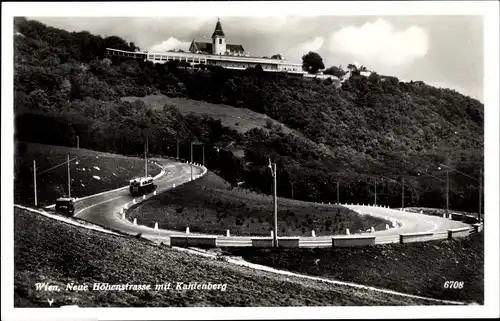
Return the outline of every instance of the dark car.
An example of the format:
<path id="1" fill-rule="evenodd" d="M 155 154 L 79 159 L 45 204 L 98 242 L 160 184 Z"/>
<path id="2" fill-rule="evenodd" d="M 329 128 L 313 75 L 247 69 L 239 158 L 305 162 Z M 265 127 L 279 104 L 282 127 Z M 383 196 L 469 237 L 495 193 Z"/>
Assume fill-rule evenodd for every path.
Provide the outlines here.
<path id="1" fill-rule="evenodd" d="M 131 195 L 133 196 L 138 195 L 142 195 L 147 194 L 156 190 L 157 186 L 153 183 L 153 179 L 150 175 L 149 177 L 145 177 L 135 178 L 131 180 L 130 181 L 129 190 Z"/>
<path id="2" fill-rule="evenodd" d="M 75 208 L 74 204 L 75 202 L 73 198 L 69 198 L 61 197 L 56 200 L 56 204 L 55 208 L 56 212 L 59 212 L 69 216 L 73 216 L 74 214 Z"/>

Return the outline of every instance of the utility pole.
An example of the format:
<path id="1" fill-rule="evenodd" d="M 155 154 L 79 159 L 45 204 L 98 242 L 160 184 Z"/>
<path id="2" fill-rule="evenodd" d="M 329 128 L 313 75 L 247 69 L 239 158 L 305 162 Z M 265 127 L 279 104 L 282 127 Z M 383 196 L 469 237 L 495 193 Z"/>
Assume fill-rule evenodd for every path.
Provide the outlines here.
<path id="1" fill-rule="evenodd" d="M 276 163 L 271 163 L 271 161 L 269 158 L 269 167 L 271 170 L 271 172 L 273 180 L 273 197 L 274 217 L 274 228 L 273 241 L 273 245 L 274 247 L 278 247 L 278 243 L 277 234 L 278 230 L 277 225 L 277 192 Z"/>
<path id="2" fill-rule="evenodd" d="M 293 201 L 294 198 L 294 192 L 293 185 L 293 181 L 289 182 L 291 183 L 291 197 Z"/>
<path id="3" fill-rule="evenodd" d="M 337 184 L 337 204 L 340 204 L 339 199 L 339 182 L 335 183 Z"/>
<path id="4" fill-rule="evenodd" d="M 375 190 L 374 197 L 374 205 L 378 204 L 377 203 L 377 180 L 375 177 L 375 188 L 374 192 Z"/>
<path id="5" fill-rule="evenodd" d="M 479 181 L 479 200 L 478 217 L 478 221 L 481 222 L 481 218 L 482 200 L 482 181 L 483 171 L 481 166 L 480 170 Z"/>
<path id="6" fill-rule="evenodd" d="M 404 176 L 402 179 L 402 210 L 404 210 Z"/>
<path id="7" fill-rule="evenodd" d="M 447 152 L 445 156 L 445 161 L 446 175 L 446 215 L 447 219 L 449 216 L 449 156 Z"/>
<path id="8" fill-rule="evenodd" d="M 192 164 L 193 161 L 193 143 L 191 140 L 190 147 L 190 160 Z"/>
<path id="9" fill-rule="evenodd" d="M 446 217 L 448 217 L 449 213 L 449 171 L 447 167 L 446 172 L 446 213 Z"/>
<path id="10" fill-rule="evenodd" d="M 202 148 L 202 165 L 205 166 L 205 146 L 203 143 Z"/>
<path id="11" fill-rule="evenodd" d="M 278 232 L 277 223 L 278 225 L 277 218 L 277 178 L 276 167 L 276 163 L 273 164 L 274 182 L 274 243 L 276 247 L 278 247 L 278 243 L 277 236 Z"/>
<path id="12" fill-rule="evenodd" d="M 446 170 L 446 213 L 448 216 L 449 208 L 449 170 L 453 171 L 464 176 L 469 178 L 479 183 L 479 198 L 478 202 L 479 204 L 478 213 L 478 219 L 480 219 L 482 207 L 482 194 L 483 186 L 482 188 L 483 182 L 483 170 L 481 166 L 480 169 L 479 179 L 478 179 L 451 167 L 448 165 L 448 161 L 447 164 L 440 164 L 439 170 L 440 170 L 444 167 Z"/>
<path id="13" fill-rule="evenodd" d="M 70 170 L 70 158 L 68 153 L 67 158 L 67 166 L 68 182 L 68 197 L 71 197 L 71 187 Z"/>
<path id="14" fill-rule="evenodd" d="M 77 149 L 79 149 L 79 136 L 76 136 L 77 140 Z"/>
<path id="15" fill-rule="evenodd" d="M 37 189 L 36 172 L 36 162 L 37 161 L 33 160 L 33 165 L 34 181 L 34 193 L 35 203 L 35 207 L 37 207 Z"/>
<path id="16" fill-rule="evenodd" d="M 193 142 L 191 141 L 190 149 L 191 157 L 190 156 L 191 160 L 191 180 L 193 180 L 193 167 L 192 162 L 193 164 Z"/>
<path id="17" fill-rule="evenodd" d="M 147 164 L 147 153 L 148 145 L 148 141 L 146 140 L 144 147 L 145 163 L 145 177 L 149 176 L 148 175 Z"/>
<path id="18" fill-rule="evenodd" d="M 176 140 L 177 146 L 177 159 L 179 159 L 179 150 L 180 152 L 179 145 L 179 140 Z"/>

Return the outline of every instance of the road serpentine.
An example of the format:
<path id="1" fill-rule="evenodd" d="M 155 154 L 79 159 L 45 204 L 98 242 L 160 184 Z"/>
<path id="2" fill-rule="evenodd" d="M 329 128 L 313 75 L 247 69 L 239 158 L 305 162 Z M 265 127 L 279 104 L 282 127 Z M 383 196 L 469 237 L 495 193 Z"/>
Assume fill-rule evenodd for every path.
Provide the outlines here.
<path id="1" fill-rule="evenodd" d="M 134 199 L 126 187 L 121 189 L 99 194 L 82 199 L 77 204 L 75 217 L 117 231 L 133 235 L 141 234 L 142 237 L 170 244 L 170 235 L 187 235 L 183 232 L 159 229 L 135 224 L 123 218 L 120 212 L 126 203 L 129 207 Z M 383 207 L 356 205 L 343 205 L 363 215 L 367 214 L 397 222 L 397 227 L 371 233 L 360 233 L 364 235 L 375 235 L 377 244 L 398 243 L 400 234 L 408 233 L 429 232 L 435 233 L 428 239 L 442 239 L 447 237 L 447 229 L 470 227 L 470 225 L 445 218 L 401 211 Z M 182 163 L 173 160 L 159 159 L 152 159 L 165 170 L 155 181 L 158 187 L 157 193 L 163 192 L 181 184 L 189 182 L 192 168 L 194 176 L 201 176 L 203 172 L 202 166 L 193 166 L 188 163 Z M 252 237 L 224 236 L 217 236 L 217 246 L 252 246 Z M 330 247 L 332 243 L 331 236 L 320 236 L 318 237 L 300 237 L 299 242 L 300 247 Z"/>
<path id="2" fill-rule="evenodd" d="M 105 227 L 91 226 L 80 223 L 73 219 L 23 207 L 17 204 L 16 207 L 27 209 L 60 220 L 66 221 L 71 224 L 108 233 L 115 234 L 112 230 L 134 235 L 141 233 L 144 238 L 169 244 L 169 236 L 186 234 L 178 231 L 158 230 L 144 226 L 134 224 L 123 218 L 120 212 L 124 205 L 131 203 L 134 199 L 129 194 L 128 187 L 118 189 L 82 198 L 77 203 L 75 217 Z M 377 231 L 371 234 L 376 234 L 377 243 L 389 243 L 384 238 L 397 236 L 401 233 L 434 231 L 446 231 L 446 229 L 467 226 L 466 224 L 448 219 L 406 212 L 385 208 L 354 205 L 344 205 L 362 214 L 367 214 L 380 217 L 385 217 L 398 221 L 398 227 L 384 231 Z M 191 169 L 194 176 L 202 176 L 204 169 L 176 161 L 161 159 L 153 160 L 163 168 L 162 173 L 155 178 L 158 194 L 179 185 L 190 181 Z M 447 304 L 461 305 L 466 303 L 424 297 L 346 282 L 315 277 L 284 271 L 239 260 L 228 257 L 227 262 L 244 266 L 254 269 L 263 270 L 275 273 L 357 288 L 361 288 L 405 297 L 409 297 Z M 306 237 L 301 238 L 302 246 L 331 246 L 331 237 L 323 237 L 311 238 Z M 246 245 L 249 240 L 251 245 L 251 237 L 219 237 L 226 246 L 235 246 Z M 213 254 L 206 253 L 175 247 L 179 250 L 189 251 L 195 254 L 205 256 L 213 256 Z"/>

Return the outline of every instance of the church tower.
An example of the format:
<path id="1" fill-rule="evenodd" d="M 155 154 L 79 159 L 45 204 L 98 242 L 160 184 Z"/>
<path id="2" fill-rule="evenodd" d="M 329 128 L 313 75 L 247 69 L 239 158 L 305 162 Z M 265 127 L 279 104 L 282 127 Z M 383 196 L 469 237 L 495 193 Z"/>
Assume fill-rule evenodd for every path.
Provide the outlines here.
<path id="1" fill-rule="evenodd" d="M 224 55 L 226 51 L 226 41 L 224 32 L 223 32 L 221 24 L 219 19 L 218 19 L 214 32 L 212 36 L 212 53 L 215 55 Z"/>

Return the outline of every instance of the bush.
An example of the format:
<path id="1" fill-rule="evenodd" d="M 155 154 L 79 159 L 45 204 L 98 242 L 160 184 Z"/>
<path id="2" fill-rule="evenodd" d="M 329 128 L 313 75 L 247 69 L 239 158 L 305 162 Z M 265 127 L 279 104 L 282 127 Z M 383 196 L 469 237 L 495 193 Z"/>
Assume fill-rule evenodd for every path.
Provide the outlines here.
<path id="1" fill-rule="evenodd" d="M 207 72 L 187 70 L 174 63 L 163 65 L 142 61 L 111 59 L 111 64 L 102 62 L 106 47 L 128 50 L 136 49 L 135 45 L 115 36 L 103 38 L 86 33 L 71 33 L 46 26 L 33 20 L 16 19 L 15 26 L 25 37 L 15 37 L 15 95 L 16 135 L 27 141 L 61 145 L 73 144 L 76 134 L 88 145 L 99 150 L 141 155 L 143 139 L 140 134 L 144 128 L 150 128 L 151 151 L 161 154 L 162 139 L 198 138 L 207 144 L 236 144 L 246 151 L 244 161 L 227 152 L 207 165 L 211 169 L 218 169 L 223 177 L 233 185 L 242 180 L 256 192 L 270 193 L 270 182 L 261 178 L 270 156 L 279 166 L 279 196 L 289 196 L 291 176 L 287 168 L 296 167 L 302 175 L 296 183 L 295 198 L 308 201 L 334 193 L 331 187 L 333 181 L 342 181 L 343 202 L 368 203 L 373 198 L 364 187 L 376 177 L 388 177 L 399 181 L 402 175 L 408 176 L 408 206 L 442 207 L 441 186 L 435 181 L 416 177 L 416 171 L 435 167 L 449 150 L 451 167 L 463 166 L 462 171 L 474 177 L 479 175 L 475 163 L 483 163 L 484 119 L 484 106 L 478 101 L 448 89 L 438 89 L 420 82 L 404 83 L 394 77 L 371 74 L 369 78 L 355 74 L 344 82 L 340 90 L 312 82 L 285 75 L 259 72 L 254 67 L 241 72 L 210 65 Z M 246 108 L 262 113 L 294 130 L 287 134 L 269 118 L 263 131 L 253 130 L 241 135 L 210 119 L 182 115 L 176 110 L 152 110 L 143 105 L 120 102 L 119 98 L 125 96 L 144 96 L 157 92 L 167 95 Z M 458 210 L 474 210 L 478 195 L 457 175 L 450 175 L 450 183 L 456 191 L 449 202 Z M 304 55 L 307 71 L 324 68 L 322 58 L 313 52 Z M 386 187 L 385 205 L 397 206 L 399 191 L 396 185 Z"/>

